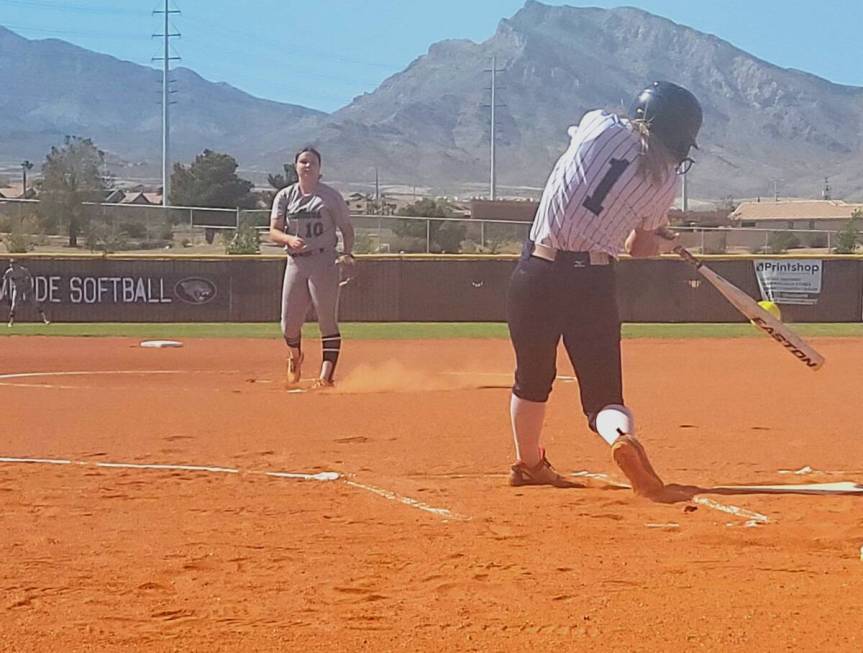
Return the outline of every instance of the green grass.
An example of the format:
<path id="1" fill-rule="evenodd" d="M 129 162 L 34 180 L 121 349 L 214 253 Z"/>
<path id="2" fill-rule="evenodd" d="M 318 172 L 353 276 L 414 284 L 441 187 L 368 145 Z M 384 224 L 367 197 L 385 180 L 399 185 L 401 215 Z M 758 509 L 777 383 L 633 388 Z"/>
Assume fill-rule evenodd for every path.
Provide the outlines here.
<path id="1" fill-rule="evenodd" d="M 78 336 L 89 337 L 122 337 L 164 339 L 203 338 L 280 338 L 279 325 L 274 323 L 56 323 L 46 326 L 41 324 L 21 323 L 11 328 L 0 327 L 0 335 Z M 505 323 L 343 323 L 340 328 L 345 338 L 357 340 L 370 339 L 392 340 L 401 339 L 508 338 L 508 331 Z M 656 338 L 671 339 L 694 338 L 731 338 L 764 337 L 762 333 L 747 323 L 723 324 L 681 324 L 629 323 L 623 326 L 623 338 Z M 792 324 L 794 331 L 805 337 L 863 337 L 863 323 L 814 324 Z M 312 338 L 320 335 L 316 324 L 309 324 L 304 329 L 304 336 Z"/>

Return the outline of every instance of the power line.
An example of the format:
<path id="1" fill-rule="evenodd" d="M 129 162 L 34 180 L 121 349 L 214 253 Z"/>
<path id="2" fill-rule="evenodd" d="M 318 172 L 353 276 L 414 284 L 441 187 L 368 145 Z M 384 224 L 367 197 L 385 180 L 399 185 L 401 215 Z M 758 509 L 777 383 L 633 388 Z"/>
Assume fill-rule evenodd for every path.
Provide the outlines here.
<path id="1" fill-rule="evenodd" d="M 104 37 L 127 40 L 128 39 L 140 38 L 142 32 L 119 32 L 115 30 L 107 31 L 83 30 L 54 30 L 37 27 L 9 25 L 3 25 L 9 30 L 34 32 L 42 34 L 72 36 L 91 36 Z"/>
<path id="2" fill-rule="evenodd" d="M 81 4 L 64 0 L 56 2 L 50 2 L 46 0 L 0 0 L 0 4 L 27 8 L 44 9 L 52 11 L 59 11 L 67 13 L 92 14 L 107 14 L 133 16 L 143 16 L 146 12 L 138 10 L 126 8 L 119 8 L 107 5 L 103 6 L 95 6 L 91 3 L 87 4 Z"/>

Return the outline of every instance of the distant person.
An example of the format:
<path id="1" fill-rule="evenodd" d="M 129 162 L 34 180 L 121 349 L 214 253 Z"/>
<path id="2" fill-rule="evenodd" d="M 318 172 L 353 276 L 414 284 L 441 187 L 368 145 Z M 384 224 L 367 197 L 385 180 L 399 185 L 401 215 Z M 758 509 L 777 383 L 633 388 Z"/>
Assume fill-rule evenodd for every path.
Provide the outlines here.
<path id="1" fill-rule="evenodd" d="M 620 341 L 620 321 L 616 301 L 614 261 L 623 249 L 635 257 L 655 256 L 663 243 L 668 249 L 667 212 L 676 196 L 680 177 L 692 164 L 689 154 L 702 123 L 702 106 L 688 90 L 669 82 L 655 82 L 638 94 L 627 118 L 600 110 L 587 112 L 578 126 L 569 128 L 570 146 L 557 162 L 548 179 L 523 252 L 512 277 L 507 300 L 507 319 L 516 357 L 516 368 L 510 406 L 517 461 L 511 468 L 510 485 L 569 485 L 550 465 L 540 441 L 546 405 L 556 374 L 556 353 L 561 338 L 578 379 L 582 408 L 590 428 L 610 445 L 612 457 L 638 494 L 653 497 L 662 493 L 664 486 L 635 435 L 634 419 L 623 398 Z"/>
<path id="2" fill-rule="evenodd" d="M 340 355 L 341 341 L 337 315 L 340 284 L 340 267 L 352 268 L 354 264 L 351 252 L 354 242 L 354 232 L 347 205 L 339 192 L 320 181 L 321 155 L 314 147 L 305 147 L 296 154 L 294 163 L 298 181 L 280 190 L 273 200 L 269 233 L 272 241 L 285 247 L 288 257 L 283 284 L 281 304 L 281 329 L 288 348 L 287 386 L 296 386 L 300 381 L 303 358 L 301 332 L 310 304 L 315 307 L 322 339 L 322 363 L 319 375 L 313 384 L 314 389 L 334 386 L 334 372 Z M 338 241 L 337 230 L 342 234 L 342 253 L 336 251 Z"/>
<path id="3" fill-rule="evenodd" d="M 28 268 L 15 262 L 14 258 L 10 259 L 8 266 L 3 275 L 3 283 L 6 289 L 6 295 L 10 302 L 10 309 L 8 327 L 12 327 L 15 322 L 16 309 L 22 304 L 33 303 L 43 323 L 50 324 L 41 304 L 36 298 L 35 293 L 34 280 Z"/>

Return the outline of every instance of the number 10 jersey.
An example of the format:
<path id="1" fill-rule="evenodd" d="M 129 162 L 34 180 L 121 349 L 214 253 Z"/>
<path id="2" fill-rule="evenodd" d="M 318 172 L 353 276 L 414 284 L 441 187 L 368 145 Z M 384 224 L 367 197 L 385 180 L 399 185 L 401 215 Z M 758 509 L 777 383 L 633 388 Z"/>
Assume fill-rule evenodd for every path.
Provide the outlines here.
<path id="1" fill-rule="evenodd" d="M 336 229 L 350 224 L 350 215 L 346 204 L 339 192 L 327 185 L 319 182 L 314 193 L 305 196 L 301 191 L 298 182 L 280 190 L 274 198 L 271 214 L 271 225 L 287 233 L 302 238 L 305 244 L 301 251 L 325 249 L 335 250 L 338 239 Z"/>

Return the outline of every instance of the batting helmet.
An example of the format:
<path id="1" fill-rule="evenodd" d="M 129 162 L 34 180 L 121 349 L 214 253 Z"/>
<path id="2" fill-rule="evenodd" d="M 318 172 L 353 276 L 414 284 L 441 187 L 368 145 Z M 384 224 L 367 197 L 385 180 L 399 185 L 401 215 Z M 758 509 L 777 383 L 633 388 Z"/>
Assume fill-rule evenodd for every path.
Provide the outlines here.
<path id="1" fill-rule="evenodd" d="M 629 112 L 631 118 L 644 120 L 649 128 L 679 161 L 686 159 L 691 147 L 697 147 L 696 137 L 702 124 L 703 115 L 701 105 L 693 94 L 681 86 L 665 81 L 655 81 L 637 96 Z"/>

